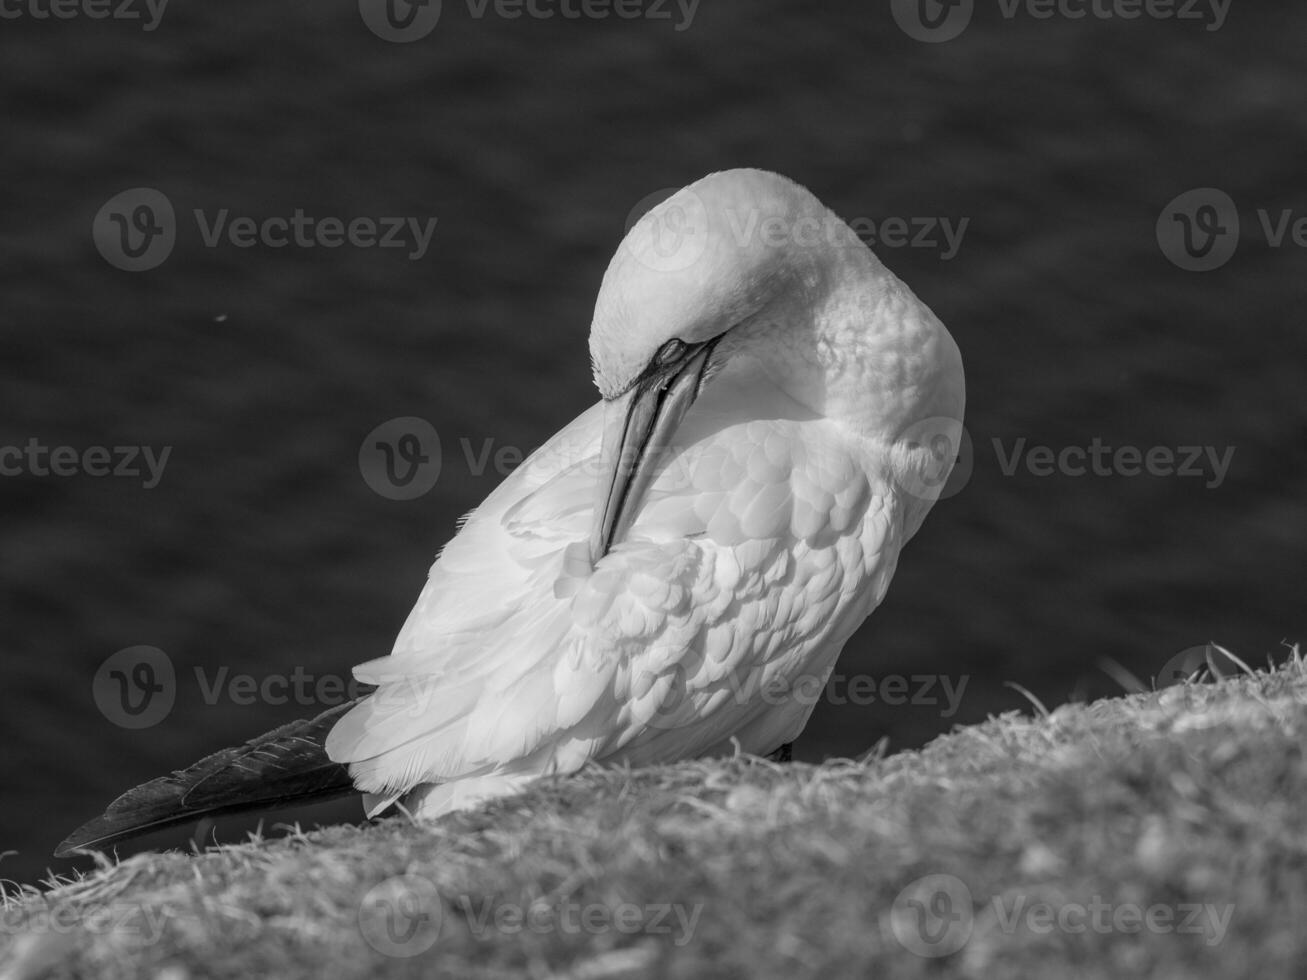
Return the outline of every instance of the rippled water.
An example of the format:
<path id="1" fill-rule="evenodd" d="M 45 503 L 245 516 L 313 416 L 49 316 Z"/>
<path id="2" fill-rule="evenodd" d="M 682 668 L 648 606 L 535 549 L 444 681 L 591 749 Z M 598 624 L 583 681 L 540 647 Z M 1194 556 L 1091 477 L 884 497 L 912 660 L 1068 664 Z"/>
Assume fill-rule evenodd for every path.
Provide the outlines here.
<path id="1" fill-rule="evenodd" d="M 886 734 L 894 747 L 918 744 L 953 724 L 1026 704 L 1002 683 L 1016 680 L 1049 703 L 1117 690 L 1097 664 L 1110 657 L 1145 679 L 1179 650 L 1214 639 L 1254 660 L 1303 635 L 1305 282 L 1303 249 L 1268 247 L 1255 211 L 1306 208 L 1307 11 L 1266 14 L 1237 4 L 1220 32 L 1183 23 L 1005 20 L 984 4 L 962 38 L 935 46 L 907 39 L 881 4 L 831 3 L 817 19 L 795 2 L 702 3 L 689 30 L 658 23 L 478 19 L 451 3 L 431 36 L 407 46 L 380 42 L 349 3 L 175 4 L 153 32 L 117 21 L 6 21 L 0 32 L 5 178 L 0 184 L 0 445 L 173 447 L 161 479 L 13 476 L 0 479 L 0 618 L 4 634 L 3 787 L 0 876 L 31 880 L 60 836 L 125 787 L 313 709 L 204 695 L 218 680 L 303 669 L 311 678 L 342 678 L 351 664 L 386 652 L 442 540 L 497 479 L 473 465 L 485 446 L 531 449 L 593 399 L 584 340 L 596 286 L 631 209 L 649 194 L 724 167 L 755 164 L 793 175 L 845 216 L 968 219 L 956 256 L 928 248 L 880 248 L 883 258 L 948 322 L 966 357 L 975 470 L 964 491 L 939 506 L 906 554 L 887 602 L 849 644 L 841 671 L 877 677 L 943 674 L 964 687 L 956 712 L 924 693 L 912 705 L 822 704 L 797 751 L 801 759 L 860 752 Z M 429 252 L 415 262 L 394 250 L 206 247 L 192 212 L 437 218 Z M 1236 447 L 1226 478 L 1041 476 L 1001 465 L 1016 446 L 1085 447 Z M 1235 258 L 1215 273 L 1184 273 L 1164 259 L 1153 234 L 1159 211 L 1182 190 L 1211 185 L 1238 201 L 1245 228 Z M 177 249 L 152 272 L 122 273 L 96 254 L 90 221 L 111 195 L 141 185 L 166 193 L 180 216 Z M 371 493 L 356 465 L 360 441 L 375 425 L 401 414 L 429 419 L 443 439 L 444 469 L 433 491 L 401 503 Z M 106 656 L 137 643 L 164 649 L 178 672 L 177 705 L 151 729 L 123 729 L 96 710 L 90 683 Z"/>

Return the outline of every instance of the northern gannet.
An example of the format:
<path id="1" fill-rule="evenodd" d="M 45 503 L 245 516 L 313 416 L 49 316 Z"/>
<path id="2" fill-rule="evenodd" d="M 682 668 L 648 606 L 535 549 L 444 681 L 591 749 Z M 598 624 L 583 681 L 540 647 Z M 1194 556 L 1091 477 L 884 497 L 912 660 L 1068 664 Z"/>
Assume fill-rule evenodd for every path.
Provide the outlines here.
<path id="1" fill-rule="evenodd" d="M 643 765 L 742 751 L 763 756 L 787 748 L 804 727 L 816 699 L 776 694 L 824 686 L 848 637 L 884 598 L 903 548 L 935 502 L 956 453 L 939 452 L 939 439 L 956 448 L 965 404 L 961 353 L 941 321 L 841 221 L 804 188 L 774 173 L 740 169 L 710 174 L 653 208 L 626 235 L 603 277 L 589 334 L 594 381 L 602 397 L 520 465 L 468 517 L 440 554 L 390 654 L 354 668 L 374 692 L 131 790 L 61 844 L 58 855 L 207 815 L 361 791 L 370 816 L 398 802 L 417 817 L 430 817 L 520 789 L 540 775 L 574 772 L 591 762 Z"/>

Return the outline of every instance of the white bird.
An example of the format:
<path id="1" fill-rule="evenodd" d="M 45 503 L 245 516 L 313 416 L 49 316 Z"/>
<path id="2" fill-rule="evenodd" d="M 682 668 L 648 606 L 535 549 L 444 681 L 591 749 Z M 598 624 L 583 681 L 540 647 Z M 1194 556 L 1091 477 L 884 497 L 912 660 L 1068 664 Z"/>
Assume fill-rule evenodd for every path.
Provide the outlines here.
<path id="1" fill-rule="evenodd" d="M 390 655 L 355 667 L 355 677 L 377 688 L 354 705 L 281 730 L 130 792 L 66 842 L 64 850 L 198 815 L 351 789 L 362 791 L 370 815 L 397 802 L 424 818 L 518 790 L 540 775 L 574 772 L 591 762 L 645 765 L 731 752 L 773 753 L 798 737 L 849 636 L 884 598 L 903 546 L 918 529 L 947 477 L 961 431 L 965 382 L 959 349 L 938 318 L 808 191 L 775 173 L 733 169 L 703 178 L 654 208 L 629 231 L 606 271 L 594 310 L 589 345 L 600 401 L 564 427 L 486 498 L 443 549 Z"/>

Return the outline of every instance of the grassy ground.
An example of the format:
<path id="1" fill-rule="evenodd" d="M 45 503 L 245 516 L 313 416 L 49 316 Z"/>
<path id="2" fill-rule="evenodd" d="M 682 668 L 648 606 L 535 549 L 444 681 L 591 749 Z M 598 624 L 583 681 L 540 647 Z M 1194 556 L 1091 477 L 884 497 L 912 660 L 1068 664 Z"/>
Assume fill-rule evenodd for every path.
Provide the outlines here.
<path id="1" fill-rule="evenodd" d="M 1025 715 L 1011 713 L 938 739 L 922 751 L 812 766 L 739 759 L 630 772 L 593 771 L 425 828 L 395 818 L 366 828 L 343 827 L 201 852 L 142 855 L 44 893 L 9 901 L 1 943 L 9 977 L 90 976 L 106 978 L 447 976 L 967 977 L 1286 977 L 1307 975 L 1307 822 L 1307 769 L 1302 738 L 1307 716 L 1307 664 L 1297 656 L 1277 671 Z"/>

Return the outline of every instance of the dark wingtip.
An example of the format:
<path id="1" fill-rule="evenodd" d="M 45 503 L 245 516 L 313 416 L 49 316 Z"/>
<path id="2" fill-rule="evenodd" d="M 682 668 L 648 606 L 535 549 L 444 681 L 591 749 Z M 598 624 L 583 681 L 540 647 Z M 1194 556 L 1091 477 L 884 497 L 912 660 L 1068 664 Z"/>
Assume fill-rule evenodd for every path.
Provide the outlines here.
<path id="1" fill-rule="evenodd" d="M 101 844 L 111 843 L 118 839 L 115 829 L 105 815 L 101 815 L 79 827 L 57 846 L 52 855 L 57 858 L 68 858 L 79 852 L 89 852 Z M 145 832 L 143 827 L 137 832 Z"/>
<path id="2" fill-rule="evenodd" d="M 53 853 L 56 858 L 70 857 L 79 852 L 88 852 L 130 837 L 197 819 L 201 815 L 184 812 L 175 812 L 169 817 L 154 819 L 137 812 L 126 815 L 114 813 L 114 808 L 124 797 L 120 797 L 106 812 L 81 825 L 59 844 Z"/>
<path id="3" fill-rule="evenodd" d="M 355 793 L 347 768 L 328 759 L 321 743 L 336 720 L 362 698 L 329 709 L 316 717 L 287 724 L 240 746 L 220 751 L 183 770 L 151 780 L 122 794 L 99 816 L 75 829 L 54 851 L 55 858 L 66 857 L 153 831 L 195 821 L 200 817 L 268 808 L 302 801 L 328 799 Z"/>
<path id="4" fill-rule="evenodd" d="M 95 843 L 91 838 L 93 834 L 88 833 L 97 821 L 92 821 L 78 828 L 58 845 L 53 852 L 54 858 L 65 858 L 70 857 L 80 850 L 87 849 Z"/>
<path id="5" fill-rule="evenodd" d="M 154 831 L 188 823 L 210 814 L 255 808 L 259 804 L 253 803 L 247 806 L 237 805 L 211 810 L 174 812 L 154 820 L 137 813 L 114 815 L 112 804 L 109 810 L 77 828 L 54 850 L 53 856 L 57 858 L 71 857 L 80 852 L 85 853 L 103 849 L 101 845 L 109 845 Z"/>

